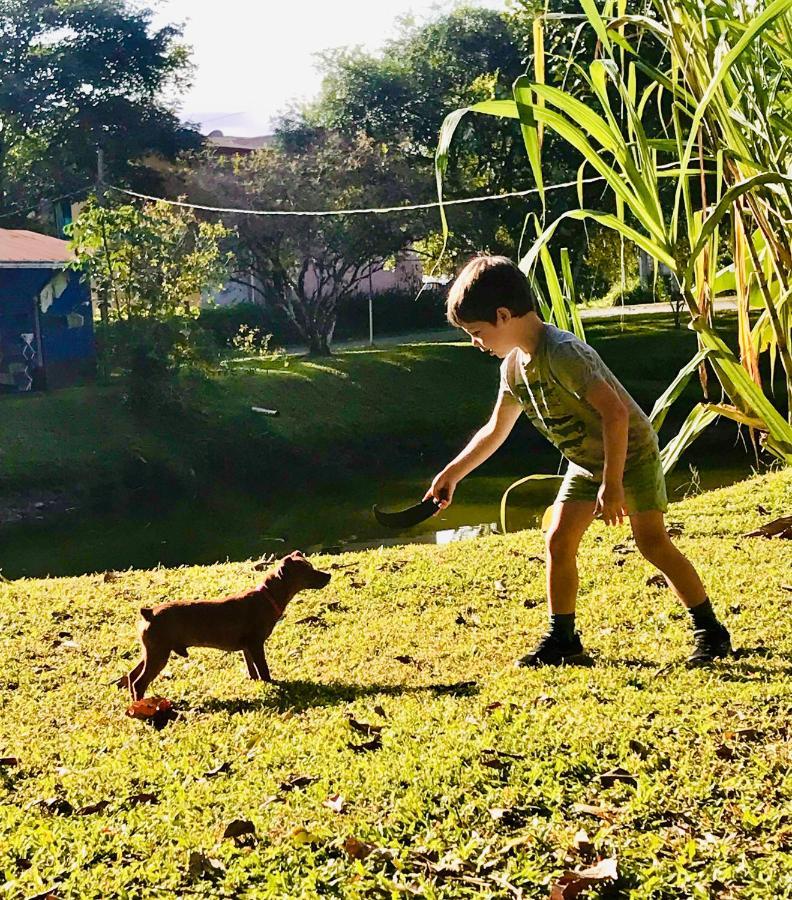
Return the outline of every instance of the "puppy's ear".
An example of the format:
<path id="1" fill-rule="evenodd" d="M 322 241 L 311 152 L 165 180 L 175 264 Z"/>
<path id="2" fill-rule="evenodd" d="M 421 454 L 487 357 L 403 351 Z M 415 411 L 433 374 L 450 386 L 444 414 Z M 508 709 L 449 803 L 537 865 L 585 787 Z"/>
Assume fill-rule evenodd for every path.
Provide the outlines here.
<path id="1" fill-rule="evenodd" d="M 305 557 L 301 550 L 295 550 L 290 554 L 292 558 L 299 559 L 305 559 Z"/>

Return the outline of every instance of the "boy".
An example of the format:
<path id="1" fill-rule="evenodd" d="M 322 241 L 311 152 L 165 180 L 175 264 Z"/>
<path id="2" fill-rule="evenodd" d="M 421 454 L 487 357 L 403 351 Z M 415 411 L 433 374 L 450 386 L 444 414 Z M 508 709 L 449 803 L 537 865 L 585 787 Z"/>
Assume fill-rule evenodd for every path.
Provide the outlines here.
<path id="1" fill-rule="evenodd" d="M 639 552 L 660 571 L 690 613 L 696 646 L 688 661 L 700 665 L 731 654 L 730 635 L 717 618 L 693 564 L 671 543 L 663 522 L 667 501 L 657 439 L 649 420 L 592 348 L 571 334 L 541 321 L 525 274 L 505 256 L 482 256 L 469 262 L 454 283 L 447 300 L 447 319 L 469 335 L 474 346 L 502 359 L 499 395 L 489 421 L 434 479 L 426 497 L 434 497 L 444 507 L 451 503 L 457 483 L 501 447 L 522 411 L 569 461 L 547 533 L 547 582 L 550 628 L 533 650 L 516 662 L 518 666 L 590 664 L 575 628 L 575 608 L 578 583 L 576 556 L 581 537 L 598 513 L 607 525 L 621 523 L 628 517 Z"/>

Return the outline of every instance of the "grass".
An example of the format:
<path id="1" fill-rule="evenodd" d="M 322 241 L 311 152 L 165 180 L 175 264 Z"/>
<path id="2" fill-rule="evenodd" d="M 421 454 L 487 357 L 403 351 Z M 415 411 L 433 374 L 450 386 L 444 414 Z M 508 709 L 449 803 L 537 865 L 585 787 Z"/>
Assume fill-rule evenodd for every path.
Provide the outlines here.
<path id="1" fill-rule="evenodd" d="M 53 896 L 89 898 L 186 896 L 227 897 L 545 897 L 562 872 L 600 857 L 618 860 L 617 896 L 634 898 L 785 897 L 792 895 L 791 735 L 792 651 L 788 617 L 792 542 L 742 536 L 763 521 L 791 511 L 792 471 L 786 469 L 672 505 L 669 517 L 683 525 L 678 545 L 695 560 L 742 653 L 737 659 L 699 671 L 682 664 L 690 642 L 689 624 L 669 591 L 646 585 L 652 570 L 636 553 L 614 552 L 627 530 L 593 525 L 581 548 L 580 626 L 597 663 L 594 668 L 516 672 L 511 661 L 535 639 L 544 625 L 542 542 L 535 530 L 441 548 L 414 546 L 317 560 L 335 573 L 325 591 L 298 596 L 267 645 L 276 686 L 246 681 L 241 658 L 206 649 L 172 661 L 154 689 L 174 700 L 180 717 L 161 731 L 123 716 L 127 698 L 108 684 L 134 662 L 136 609 L 164 599 L 220 594 L 255 582 L 252 562 L 37 581 L 21 580 L 0 585 L 1 756 L 18 760 L 0 765 L 0 882 L 5 897 L 25 897 L 53 888 Z M 352 729 L 349 717 L 382 727 L 380 749 L 354 751 L 369 738 Z M 350 837 L 377 848 L 364 859 L 352 859 L 343 846 Z M 233 820 L 251 822 L 255 835 L 222 839 Z M 598 776 L 618 766 L 635 779 L 608 787 Z M 316 780 L 289 790 L 287 780 L 296 773 Z M 340 813 L 323 804 L 337 793 L 345 799 Z"/>
<path id="2" fill-rule="evenodd" d="M 120 386 L 88 386 L 28 397 L 4 397 L 0 402 L 0 498 L 41 489 L 86 489 L 97 494 L 130 495 L 140 502 L 136 489 L 153 486 L 160 493 L 172 486 L 188 494 L 218 480 L 255 490 L 257 485 L 280 484 L 291 470 L 296 480 L 342 476 L 351 471 L 358 476 L 411 466 L 426 456 L 429 470 L 444 463 L 489 415 L 497 388 L 497 362 L 462 344 L 411 344 L 382 350 L 348 350 L 321 362 L 295 357 L 287 367 L 242 362 L 228 375 L 185 387 L 185 410 L 138 420 L 128 410 Z M 695 335 L 687 329 L 673 329 L 668 317 L 589 324 L 587 336 L 642 406 L 648 410 L 695 350 Z M 698 387 L 693 383 L 670 417 L 662 438 L 669 437 L 698 397 Z M 524 427 L 516 456 L 524 457 L 526 438 L 537 445 L 536 433 Z M 252 413 L 251 406 L 279 409 L 278 418 Z"/>

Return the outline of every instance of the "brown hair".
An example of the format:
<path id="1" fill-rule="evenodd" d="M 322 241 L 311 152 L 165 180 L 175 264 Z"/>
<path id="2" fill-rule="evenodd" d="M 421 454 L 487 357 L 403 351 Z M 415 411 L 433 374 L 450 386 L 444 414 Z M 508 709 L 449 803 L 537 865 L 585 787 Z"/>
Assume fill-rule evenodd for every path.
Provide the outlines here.
<path id="1" fill-rule="evenodd" d="M 447 297 L 447 319 L 453 326 L 462 327 L 467 323 L 477 321 L 496 322 L 497 308 L 504 307 L 517 317 L 536 311 L 536 304 L 527 278 L 514 262 L 505 256 L 483 256 L 474 257 L 467 263 L 454 282 Z"/>

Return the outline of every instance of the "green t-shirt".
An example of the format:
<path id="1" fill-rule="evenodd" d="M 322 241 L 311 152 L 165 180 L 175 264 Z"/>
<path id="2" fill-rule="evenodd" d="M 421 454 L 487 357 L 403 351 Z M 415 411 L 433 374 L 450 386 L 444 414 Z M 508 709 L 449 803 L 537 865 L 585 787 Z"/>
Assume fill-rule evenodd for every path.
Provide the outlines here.
<path id="1" fill-rule="evenodd" d="M 570 462 L 578 466 L 595 478 L 601 479 L 604 462 L 604 448 L 601 415 L 584 397 L 594 382 L 603 381 L 612 387 L 629 410 L 628 444 L 625 471 L 657 457 L 658 443 L 656 434 L 648 418 L 605 364 L 595 350 L 571 333 L 546 324 L 532 358 L 517 347 L 502 361 L 500 391 L 513 396 L 536 427 Z"/>

